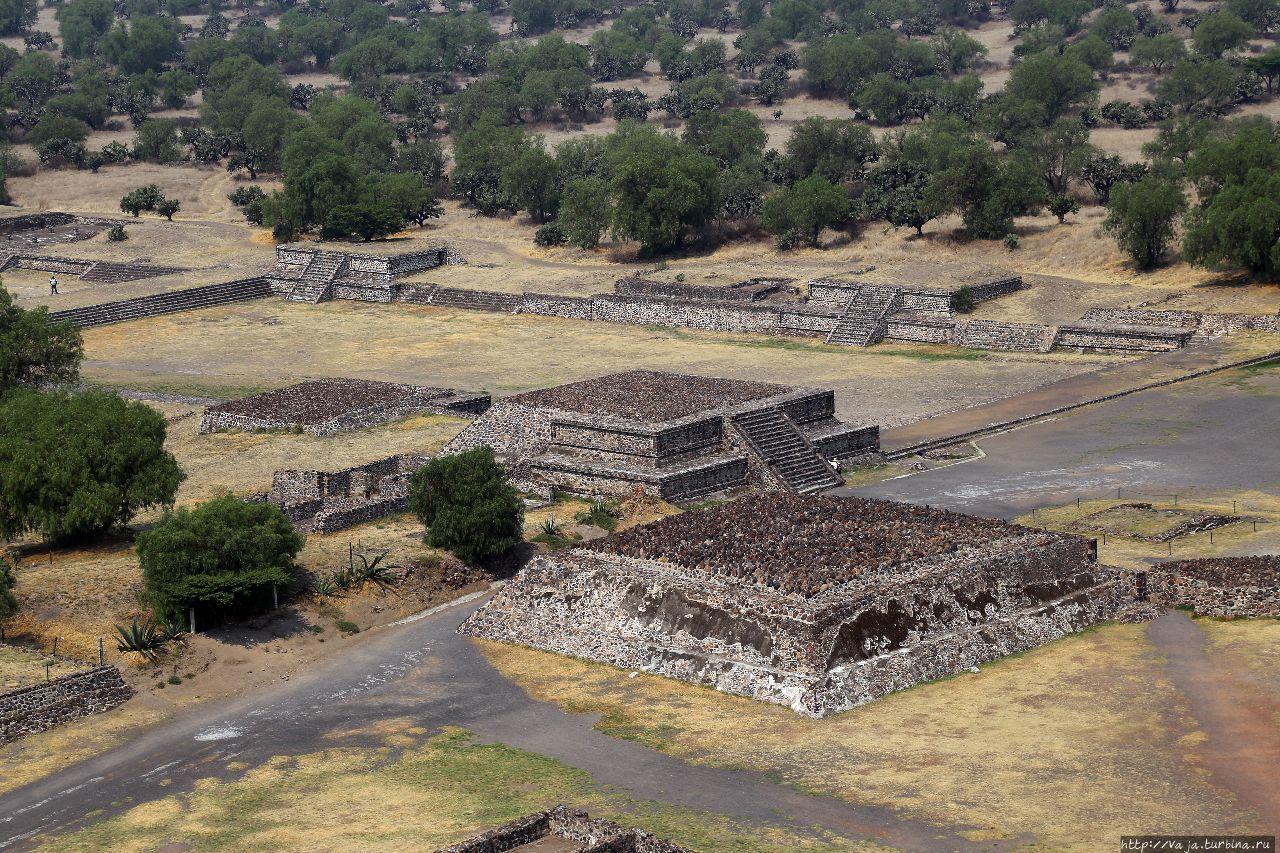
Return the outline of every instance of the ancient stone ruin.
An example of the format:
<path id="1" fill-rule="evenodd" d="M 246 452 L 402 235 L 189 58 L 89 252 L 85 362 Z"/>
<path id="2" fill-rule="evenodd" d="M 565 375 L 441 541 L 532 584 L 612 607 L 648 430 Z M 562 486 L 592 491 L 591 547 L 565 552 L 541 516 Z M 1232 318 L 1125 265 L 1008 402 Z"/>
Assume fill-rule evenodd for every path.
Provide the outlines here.
<path id="1" fill-rule="evenodd" d="M 631 371 L 503 398 L 448 444 L 441 453 L 459 453 L 485 444 L 493 448 L 521 487 L 537 493 L 553 489 L 582 494 L 624 496 L 637 489 L 667 500 L 685 500 L 741 486 L 798 492 L 820 491 L 843 483 L 832 462 L 879 450 L 879 427 L 845 425 L 834 417 L 834 391 L 651 371 Z"/>
<path id="2" fill-rule="evenodd" d="M 254 496 L 253 500 L 265 501 L 278 506 L 301 532 L 329 533 L 404 510 L 407 506 L 410 477 L 431 458 L 424 454 L 399 454 L 358 466 L 334 471 L 304 470 L 281 470 L 274 473 L 271 493 Z"/>
<path id="3" fill-rule="evenodd" d="M 1198 615 L 1223 618 L 1266 617 L 1280 618 L 1280 556 L 1265 556 L 1198 559 L 1167 562 L 1135 575 L 1137 597 L 1159 606 L 1189 608 Z"/>
<path id="4" fill-rule="evenodd" d="M 555 851 L 559 853 L 690 853 L 686 849 L 636 829 L 628 829 L 609 821 L 590 818 L 586 812 L 561 805 L 549 810 L 531 814 L 442 850 L 437 853 L 504 853 L 508 851 Z"/>
<path id="5" fill-rule="evenodd" d="M 465 416 L 477 415 L 489 410 L 490 396 L 484 393 L 356 379 L 321 379 L 307 382 L 208 407 L 202 415 L 198 432 L 300 429 L 318 437 L 389 422 L 423 411 Z"/>
<path id="6" fill-rule="evenodd" d="M 336 299 L 345 299 L 376 302 L 409 301 L 420 286 L 399 284 L 400 277 L 446 265 L 465 263 L 465 259 L 454 251 L 442 247 L 391 255 L 378 255 L 340 251 L 330 251 L 297 244 L 277 246 L 275 267 L 267 274 L 273 292 L 291 301 L 315 303 Z"/>
<path id="7" fill-rule="evenodd" d="M 586 546 L 539 556 L 458 629 L 463 633 L 547 650 L 683 680 L 782 705 L 815 719 L 1055 639 L 1117 615 L 1133 601 L 1129 579 L 1097 563 L 1095 540 L 907 504 L 852 498 L 774 493 L 679 515 L 613 535 Z"/>

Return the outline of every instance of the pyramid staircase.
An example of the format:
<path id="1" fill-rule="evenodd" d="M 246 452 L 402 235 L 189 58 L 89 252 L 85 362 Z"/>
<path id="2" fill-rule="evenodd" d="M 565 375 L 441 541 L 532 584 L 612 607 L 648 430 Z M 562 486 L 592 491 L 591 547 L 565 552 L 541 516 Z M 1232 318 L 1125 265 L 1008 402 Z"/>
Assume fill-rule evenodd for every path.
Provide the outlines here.
<path id="1" fill-rule="evenodd" d="M 902 306 L 901 292 L 897 288 L 872 285 L 864 285 L 850 302 L 834 328 L 827 337 L 827 343 L 848 346 L 869 346 L 884 340 L 887 329 L 887 318 Z"/>
<path id="2" fill-rule="evenodd" d="M 300 276 L 298 281 L 285 298 L 290 301 L 303 302 L 315 304 L 332 298 L 333 284 L 341 272 L 347 257 L 341 253 L 325 252 L 315 252 Z"/>
<path id="3" fill-rule="evenodd" d="M 732 416 L 731 420 L 755 452 L 784 483 L 790 490 L 801 494 L 820 491 L 842 485 L 843 481 L 827 462 L 814 449 L 785 414 L 776 409 L 762 409 Z"/>

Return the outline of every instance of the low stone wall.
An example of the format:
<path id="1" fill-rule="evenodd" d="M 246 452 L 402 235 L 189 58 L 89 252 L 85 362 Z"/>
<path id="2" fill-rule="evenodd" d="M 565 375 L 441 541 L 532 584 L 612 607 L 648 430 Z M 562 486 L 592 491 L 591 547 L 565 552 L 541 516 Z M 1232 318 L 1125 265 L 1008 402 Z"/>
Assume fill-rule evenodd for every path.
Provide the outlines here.
<path id="1" fill-rule="evenodd" d="M 18 232 L 65 226 L 82 220 L 78 217 L 67 213 L 55 212 L 26 214 L 0 218 L 0 237 Z"/>
<path id="2" fill-rule="evenodd" d="M 954 343 L 955 324 L 951 321 L 939 320 L 897 319 L 891 317 L 887 320 L 885 337 L 890 340 L 910 342 L 945 344 Z"/>
<path id="3" fill-rule="evenodd" d="M 1051 341 L 1047 340 L 1052 331 L 1050 327 L 1037 324 L 983 320 L 971 320 L 957 326 L 955 342 L 962 346 L 992 350 L 1030 352 L 1039 352 L 1047 350 Z"/>
<path id="4" fill-rule="evenodd" d="M 630 496 L 638 487 L 646 494 L 673 502 L 690 500 L 746 484 L 748 472 L 748 462 L 745 456 L 714 460 L 680 469 L 649 471 L 630 468 L 611 468 L 607 465 L 580 458 L 559 457 L 548 455 L 535 460 L 530 467 L 531 472 L 553 485 L 556 490 L 575 494 L 620 497 Z"/>
<path id="5" fill-rule="evenodd" d="M 829 460 L 838 460 L 879 450 L 879 426 L 865 426 L 843 428 L 837 431 L 806 436 L 820 455 Z"/>
<path id="6" fill-rule="evenodd" d="M 409 477 L 431 457 L 421 454 L 400 454 L 338 471 L 276 470 L 267 500 L 281 509 L 298 529 L 305 532 L 324 533 L 334 532 L 404 510 L 407 506 Z"/>
<path id="7" fill-rule="evenodd" d="M 71 275 L 80 276 L 89 271 L 94 265 L 94 261 L 80 261 L 57 257 L 25 255 L 13 255 L 6 267 Z"/>
<path id="8" fill-rule="evenodd" d="M 1135 574 L 1136 597 L 1160 606 L 1191 608 L 1197 615 L 1221 618 L 1280 618 L 1280 556 L 1215 558 L 1168 562 Z"/>
<path id="9" fill-rule="evenodd" d="M 1069 325 L 1063 325 L 1058 331 L 1054 347 L 1087 350 L 1146 352 L 1161 352 L 1182 348 L 1194 333 L 1192 329 L 1150 327 L 1150 330 L 1137 327 L 1114 327 L 1110 328 Z"/>
<path id="10" fill-rule="evenodd" d="M 778 309 L 746 303 L 737 305 L 706 302 L 688 302 L 616 295 L 600 295 L 592 298 L 593 320 L 635 325 L 673 326 L 717 331 L 771 333 L 778 328 Z"/>
<path id="11" fill-rule="evenodd" d="M 526 292 L 520 308 L 521 313 L 549 316 L 555 316 L 583 320 L 594 320 L 592 297 L 561 296 Z"/>
<path id="12" fill-rule="evenodd" d="M 625 296 L 643 296 L 669 298 L 691 301 L 757 302 L 780 290 L 782 285 L 780 280 L 759 279 L 728 286 L 709 286 L 655 281 L 633 276 L 615 282 L 615 294 Z"/>
<path id="13" fill-rule="evenodd" d="M 637 829 L 628 829 L 610 821 L 590 818 L 587 812 L 560 805 L 553 809 L 524 816 L 436 853 L 506 853 L 548 838 L 562 839 L 577 845 L 571 848 L 555 847 L 578 853 L 693 853 L 686 849 Z"/>
<path id="14" fill-rule="evenodd" d="M 1087 323 L 1193 329 L 1209 334 L 1247 330 L 1280 333 L 1280 314 L 1259 315 L 1231 313 L 1206 313 L 1190 311 L 1164 311 L 1137 309 L 1107 309 L 1095 308 L 1086 312 L 1081 321 Z"/>
<path id="15" fill-rule="evenodd" d="M 0 744 L 8 743 L 21 737 L 46 730 L 66 722 L 110 709 L 126 701 L 133 694 L 115 666 L 102 666 L 10 692 L 0 695 Z"/>

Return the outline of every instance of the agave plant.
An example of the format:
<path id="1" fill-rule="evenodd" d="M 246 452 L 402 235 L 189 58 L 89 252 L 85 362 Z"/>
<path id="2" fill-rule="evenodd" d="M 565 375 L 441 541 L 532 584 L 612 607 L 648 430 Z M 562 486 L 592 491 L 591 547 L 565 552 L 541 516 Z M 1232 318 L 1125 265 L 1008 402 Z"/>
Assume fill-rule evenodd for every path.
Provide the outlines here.
<path id="1" fill-rule="evenodd" d="M 129 626 L 114 625 L 117 636 L 117 650 L 123 653 L 136 652 L 149 661 L 154 662 L 168 640 L 161 632 L 153 620 L 149 618 L 140 623 L 135 617 Z"/>
<path id="2" fill-rule="evenodd" d="M 548 536 L 560 536 L 563 529 L 553 514 L 548 514 L 542 523 L 541 528 L 542 533 Z"/>
<path id="3" fill-rule="evenodd" d="M 315 597 L 323 599 L 336 596 L 340 590 L 332 575 L 326 576 L 317 576 L 311 582 L 310 588 L 312 593 Z"/>
<path id="4" fill-rule="evenodd" d="M 375 555 L 371 561 L 365 553 L 356 554 L 355 558 L 359 561 L 359 565 L 352 568 L 353 573 L 363 582 L 372 583 L 381 588 L 393 586 L 400 580 L 399 572 L 400 566 L 384 561 L 390 552 L 384 551 Z"/>

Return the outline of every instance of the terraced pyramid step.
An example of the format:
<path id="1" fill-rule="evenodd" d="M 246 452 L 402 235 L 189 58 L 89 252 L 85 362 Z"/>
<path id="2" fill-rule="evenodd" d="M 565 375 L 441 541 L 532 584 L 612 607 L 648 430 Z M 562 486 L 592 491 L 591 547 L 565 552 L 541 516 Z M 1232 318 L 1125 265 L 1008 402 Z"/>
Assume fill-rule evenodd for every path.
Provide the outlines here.
<path id="1" fill-rule="evenodd" d="M 746 438 L 753 449 L 791 490 L 800 493 L 820 491 L 840 485 L 843 481 L 823 458 L 816 452 L 787 416 L 777 409 L 762 409 L 733 416 L 733 423 Z"/>
<path id="2" fill-rule="evenodd" d="M 270 285 L 265 278 L 250 278 L 183 290 L 169 292 L 55 312 L 50 315 L 54 320 L 69 320 L 82 328 L 109 324 L 147 317 L 193 310 L 241 301 L 263 298 L 271 295 Z"/>

